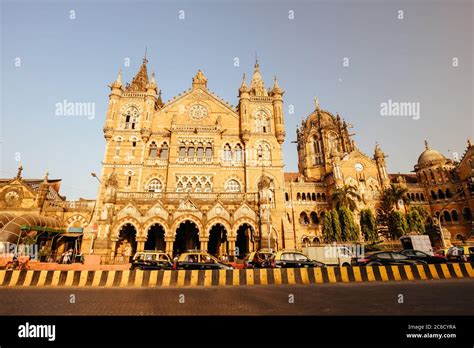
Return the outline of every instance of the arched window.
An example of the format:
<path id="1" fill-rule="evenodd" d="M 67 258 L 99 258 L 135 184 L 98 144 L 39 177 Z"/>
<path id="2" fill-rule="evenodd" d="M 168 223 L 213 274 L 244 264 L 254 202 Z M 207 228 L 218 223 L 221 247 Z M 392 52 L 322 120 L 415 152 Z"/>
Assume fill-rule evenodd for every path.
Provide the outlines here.
<path id="1" fill-rule="evenodd" d="M 150 146 L 149 153 L 149 157 L 152 159 L 156 158 L 158 153 L 158 149 L 156 143 L 154 142 L 152 142 Z"/>
<path id="2" fill-rule="evenodd" d="M 311 243 L 309 239 L 309 237 L 308 239 L 307 237 L 303 239 L 302 244 L 304 247 L 307 247 L 311 245 Z"/>
<path id="3" fill-rule="evenodd" d="M 437 193 L 438 194 L 438 198 L 441 199 L 445 199 L 445 197 L 444 193 L 440 188 Z"/>
<path id="4" fill-rule="evenodd" d="M 433 191 L 431 191 L 431 196 L 433 200 L 437 200 L 437 196 L 435 192 Z"/>
<path id="5" fill-rule="evenodd" d="M 287 201 L 288 203 L 289 199 L 289 195 L 286 191 L 285 194 L 285 201 Z"/>
<path id="6" fill-rule="evenodd" d="M 169 147 L 167 143 L 165 142 L 164 142 L 161 147 L 160 156 L 161 159 L 167 159 L 168 157 L 169 151 Z"/>
<path id="7" fill-rule="evenodd" d="M 420 194 L 421 201 L 425 201 L 425 198 L 423 193 Z"/>
<path id="8" fill-rule="evenodd" d="M 269 118 L 266 113 L 262 110 L 260 110 L 256 112 L 254 117 L 255 121 L 254 120 L 255 127 L 254 125 L 255 132 L 262 133 L 269 133 L 270 131 L 270 127 Z"/>
<path id="9" fill-rule="evenodd" d="M 239 144 L 238 143 L 235 147 L 235 161 L 238 162 L 242 162 L 243 160 L 243 155 L 242 146 Z"/>
<path id="10" fill-rule="evenodd" d="M 208 160 L 212 159 L 212 152 L 213 154 L 212 147 L 212 146 L 209 142 L 205 150 L 206 156 L 206 157 Z"/>
<path id="11" fill-rule="evenodd" d="M 317 201 L 321 201 L 321 194 L 319 193 L 317 193 L 316 198 Z"/>
<path id="12" fill-rule="evenodd" d="M 232 157 L 230 144 L 229 146 L 228 142 L 226 145 L 225 143 L 224 150 L 224 161 L 231 161 Z"/>
<path id="13" fill-rule="evenodd" d="M 464 220 L 469 222 L 472 221 L 472 213 L 470 209 L 471 208 L 466 207 L 464 209 L 463 207 L 462 213 Z"/>
<path id="14" fill-rule="evenodd" d="M 147 187 L 147 191 L 150 192 L 161 192 L 162 190 L 162 184 L 160 180 L 158 179 L 154 179 L 150 181 Z"/>
<path id="15" fill-rule="evenodd" d="M 127 177 L 127 181 L 126 186 L 129 187 L 131 186 L 131 182 L 132 178 L 130 175 Z"/>
<path id="16" fill-rule="evenodd" d="M 459 221 L 459 216 L 457 211 L 456 210 L 452 210 L 451 214 L 452 220 L 456 222 Z"/>
<path id="17" fill-rule="evenodd" d="M 450 190 L 448 189 L 450 188 L 446 189 L 446 195 L 445 193 L 446 197 L 447 198 L 451 198 L 452 196 L 452 194 Z"/>
<path id="18" fill-rule="evenodd" d="M 311 199 L 312 201 L 316 201 L 316 197 L 315 193 L 312 193 L 311 195 Z"/>
<path id="19" fill-rule="evenodd" d="M 326 194 L 324 193 L 322 193 L 322 200 L 325 201 L 326 201 Z"/>
<path id="20" fill-rule="evenodd" d="M 117 140 L 115 151 L 114 157 L 115 156 L 117 157 L 120 156 L 120 152 L 121 142 L 120 140 Z"/>
<path id="21" fill-rule="evenodd" d="M 137 108 L 132 106 L 128 108 L 124 116 L 124 124 L 123 128 L 132 130 L 137 128 L 136 127 L 138 122 L 139 112 Z"/>
<path id="22" fill-rule="evenodd" d="M 191 158 L 193 158 L 195 153 L 195 148 L 193 147 L 189 147 L 187 152 L 187 156 Z"/>
<path id="23" fill-rule="evenodd" d="M 296 197 L 297 201 L 301 201 L 301 194 L 299 193 L 297 193 Z"/>
<path id="24" fill-rule="evenodd" d="M 239 182 L 236 180 L 232 179 L 228 181 L 227 182 L 225 186 L 225 191 L 228 192 L 241 192 L 241 186 Z"/>
<path id="25" fill-rule="evenodd" d="M 420 201 L 420 197 L 419 193 L 416 193 L 415 195 L 416 201 Z"/>
<path id="26" fill-rule="evenodd" d="M 302 195 L 302 201 L 306 201 L 306 195 L 304 192 Z"/>
<path id="27" fill-rule="evenodd" d="M 311 222 L 314 226 L 315 225 L 319 224 L 319 219 L 316 212 L 311 212 L 310 216 L 311 220 Z"/>
<path id="28" fill-rule="evenodd" d="M 451 222 L 451 216 L 448 211 L 444 211 L 443 213 L 444 219 L 446 222 Z"/>
<path id="29" fill-rule="evenodd" d="M 186 157 L 186 148 L 183 146 L 182 145 L 179 149 L 179 157 L 182 158 Z"/>
<path id="30" fill-rule="evenodd" d="M 300 214 L 300 218 L 299 220 L 300 224 L 305 225 L 309 225 L 309 220 L 307 215 L 306 212 L 301 212 Z"/>
<path id="31" fill-rule="evenodd" d="M 197 153 L 196 153 L 198 158 L 202 159 L 204 156 L 204 148 L 202 143 L 200 143 L 198 144 Z"/>

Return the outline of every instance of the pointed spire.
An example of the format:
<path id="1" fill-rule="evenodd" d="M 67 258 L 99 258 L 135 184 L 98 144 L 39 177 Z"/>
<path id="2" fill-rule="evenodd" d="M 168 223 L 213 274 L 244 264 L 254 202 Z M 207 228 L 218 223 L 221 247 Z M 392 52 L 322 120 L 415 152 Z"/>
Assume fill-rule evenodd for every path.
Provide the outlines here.
<path id="1" fill-rule="evenodd" d="M 274 76 L 274 83 L 272 91 L 273 94 L 282 94 L 282 92 L 283 92 L 279 86 L 278 81 L 276 76 Z"/>
<path id="2" fill-rule="evenodd" d="M 47 170 L 43 179 L 43 182 L 47 183 L 48 181 L 49 172 Z"/>
<path id="3" fill-rule="evenodd" d="M 259 96 L 268 96 L 268 93 L 265 87 L 259 68 L 259 63 L 257 57 L 256 58 L 256 63 L 255 61 L 254 71 L 251 82 L 250 90 L 254 95 Z"/>
<path id="4" fill-rule="evenodd" d="M 425 150 L 429 150 L 429 146 L 427 140 L 424 141 L 425 146 Z"/>
<path id="5" fill-rule="evenodd" d="M 154 89 L 156 93 L 157 86 L 155 78 L 155 74 L 153 71 L 152 75 L 152 79 L 151 80 L 146 86 L 147 89 Z"/>
<path id="6" fill-rule="evenodd" d="M 147 45 L 145 48 L 145 52 L 144 56 L 143 61 L 144 64 L 148 63 L 147 56 Z"/>
<path id="7" fill-rule="evenodd" d="M 130 85 L 127 86 L 126 91 L 127 92 L 145 92 L 146 90 L 146 84 L 147 86 L 149 80 L 148 79 L 147 67 L 146 65 L 148 61 L 146 57 L 146 52 L 144 57 L 143 62 L 137 74 L 136 75 L 133 79 Z"/>
<path id="8" fill-rule="evenodd" d="M 249 90 L 246 82 L 246 75 L 244 72 L 242 79 L 242 83 L 239 90 L 241 93 L 246 92 L 250 91 Z"/>
<path id="9" fill-rule="evenodd" d="M 315 106 L 315 110 L 318 111 L 320 110 L 320 106 L 318 97 L 316 95 L 314 98 Z"/>
<path id="10" fill-rule="evenodd" d="M 118 88 L 119 90 L 122 86 L 122 70 L 120 69 L 116 79 L 110 86 L 113 90 L 113 88 Z"/>
<path id="11" fill-rule="evenodd" d="M 21 179 L 22 178 L 21 174 L 22 175 L 23 168 L 20 164 L 20 168 L 19 166 L 16 177 L 17 179 Z"/>

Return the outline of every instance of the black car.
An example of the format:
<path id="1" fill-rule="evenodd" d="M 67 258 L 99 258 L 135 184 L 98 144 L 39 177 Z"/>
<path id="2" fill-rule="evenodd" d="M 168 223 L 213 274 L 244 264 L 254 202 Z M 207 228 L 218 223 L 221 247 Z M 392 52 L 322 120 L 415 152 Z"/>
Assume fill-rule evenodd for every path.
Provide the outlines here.
<path id="1" fill-rule="evenodd" d="M 392 265 L 405 265 L 424 264 L 428 264 L 424 261 L 418 260 L 411 260 L 406 256 L 398 252 L 384 251 L 380 252 L 368 253 L 363 256 L 363 257 L 352 260 L 352 264 L 358 266 L 369 266 Z"/>
<path id="2" fill-rule="evenodd" d="M 196 251 L 194 252 L 188 252 L 181 254 L 173 266 L 173 269 L 194 270 L 210 270 L 215 269 L 230 270 L 234 268 L 229 264 L 224 263 L 220 261 L 211 255 L 206 252 L 200 251 Z"/>
<path id="3" fill-rule="evenodd" d="M 131 270 L 139 269 L 142 270 L 169 270 L 173 268 L 173 265 L 170 258 L 167 254 L 163 252 L 151 251 L 144 251 L 142 252 L 138 252 L 134 255 L 133 260 L 131 266 Z"/>
<path id="4" fill-rule="evenodd" d="M 433 256 L 421 251 L 417 250 L 404 250 L 400 252 L 400 253 L 406 256 L 411 260 L 414 260 L 423 261 L 429 264 L 437 264 L 446 263 L 447 261 L 448 260 L 444 257 L 439 255 L 435 255 Z"/>
<path id="5" fill-rule="evenodd" d="M 296 251 L 288 251 L 282 250 L 273 255 L 271 260 L 272 260 L 271 266 L 274 268 L 306 268 L 321 267 L 325 267 L 325 264 L 314 260 L 310 260 L 307 256 L 300 252 Z"/>

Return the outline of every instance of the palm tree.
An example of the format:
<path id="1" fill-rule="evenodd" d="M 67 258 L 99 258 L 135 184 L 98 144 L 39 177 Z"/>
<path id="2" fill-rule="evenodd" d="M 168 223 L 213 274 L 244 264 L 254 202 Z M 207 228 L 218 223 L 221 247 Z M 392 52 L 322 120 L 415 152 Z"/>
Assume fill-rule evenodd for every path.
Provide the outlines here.
<path id="1" fill-rule="evenodd" d="M 402 186 L 391 183 L 390 187 L 389 187 L 384 190 L 382 204 L 387 209 L 391 210 L 395 207 L 398 211 L 399 207 L 399 201 L 402 200 L 404 204 L 408 204 L 409 200 L 407 194 L 407 188 Z"/>
<path id="2" fill-rule="evenodd" d="M 342 187 L 334 189 L 331 197 L 334 207 L 338 209 L 341 207 L 346 207 L 353 211 L 357 208 L 357 204 L 361 199 L 361 197 L 357 191 L 356 187 L 349 185 L 345 185 Z"/>

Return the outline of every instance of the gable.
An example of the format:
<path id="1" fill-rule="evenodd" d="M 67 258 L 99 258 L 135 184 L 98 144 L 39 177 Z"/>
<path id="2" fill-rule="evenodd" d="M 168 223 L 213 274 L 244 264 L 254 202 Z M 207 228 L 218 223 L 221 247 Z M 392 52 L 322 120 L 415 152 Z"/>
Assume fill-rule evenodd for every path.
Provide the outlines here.
<path id="1" fill-rule="evenodd" d="M 160 126 L 163 120 L 167 120 L 171 124 L 185 125 L 210 126 L 218 124 L 224 124 L 228 127 L 234 128 L 239 128 L 239 116 L 231 106 L 212 93 L 205 89 L 197 88 L 188 91 L 178 97 L 173 99 L 162 108 L 155 117 L 160 119 Z M 163 114 L 168 116 L 163 118 Z"/>

